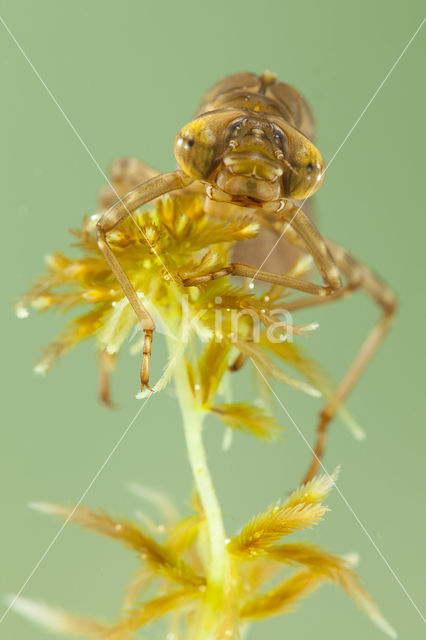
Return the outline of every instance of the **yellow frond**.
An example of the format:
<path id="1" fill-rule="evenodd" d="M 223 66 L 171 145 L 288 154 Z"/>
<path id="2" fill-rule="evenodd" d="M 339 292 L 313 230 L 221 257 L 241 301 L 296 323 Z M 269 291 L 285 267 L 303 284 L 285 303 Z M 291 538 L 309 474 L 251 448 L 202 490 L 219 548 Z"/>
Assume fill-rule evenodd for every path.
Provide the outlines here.
<path id="1" fill-rule="evenodd" d="M 275 543 L 281 538 L 292 533 L 297 530 L 309 528 L 320 521 L 327 508 L 321 504 L 309 503 L 303 503 L 292 505 L 287 504 L 281 505 L 276 505 L 256 516 L 247 524 L 237 536 L 233 536 L 228 546 L 229 552 L 242 558 L 248 558 L 263 554 L 267 548 Z"/>
<path id="2" fill-rule="evenodd" d="M 319 573 L 304 570 L 296 573 L 291 576 L 274 588 L 265 593 L 251 599 L 243 605 L 240 611 L 241 618 L 255 619 L 289 612 L 293 607 L 297 603 L 308 595 L 319 586 L 325 577 Z"/>
<path id="3" fill-rule="evenodd" d="M 324 393 L 327 390 L 331 390 L 332 384 L 329 376 L 317 362 L 305 354 L 303 349 L 297 345 L 293 343 L 285 341 L 281 342 L 272 342 L 262 335 L 261 340 L 262 347 L 269 350 L 275 355 L 284 363 L 301 373 L 308 381 Z"/>
<path id="4" fill-rule="evenodd" d="M 138 601 L 140 592 L 147 589 L 153 581 L 156 576 L 150 567 L 145 566 L 135 573 L 129 584 L 126 585 L 124 589 L 124 594 L 122 602 L 122 610 L 125 611 L 134 607 Z"/>
<path id="5" fill-rule="evenodd" d="M 64 611 L 30 599 L 20 596 L 10 598 L 12 607 L 15 612 L 29 619 L 34 623 L 51 632 L 57 634 L 85 637 L 100 637 L 105 628 L 105 624 L 88 617 L 73 615 Z"/>
<path id="6" fill-rule="evenodd" d="M 179 275 L 183 278 L 194 277 L 198 277 L 209 273 L 213 270 L 226 266 L 227 252 L 219 251 L 212 249 L 210 249 L 203 254 L 198 260 L 192 259 L 183 264 L 179 265 L 178 270 Z"/>
<path id="7" fill-rule="evenodd" d="M 312 571 L 319 573 L 326 579 L 332 581 L 341 587 L 355 602 L 359 608 L 367 614 L 374 623 L 391 637 L 396 638 L 396 633 L 382 615 L 376 602 L 370 594 L 362 587 L 360 579 L 350 568 L 350 564 L 345 558 L 337 556 L 309 543 L 299 543 L 297 544 L 287 544 L 270 547 L 267 552 L 268 558 L 290 565 L 303 565 Z"/>
<path id="8" fill-rule="evenodd" d="M 198 383 L 200 387 L 201 403 L 204 405 L 210 404 L 213 400 L 219 384 L 228 366 L 228 359 L 230 350 L 230 346 L 224 342 L 213 339 L 209 343 L 205 349 L 199 361 L 198 370 Z"/>
<path id="9" fill-rule="evenodd" d="M 135 324 L 135 315 L 133 310 L 126 297 L 122 297 L 119 301 L 115 302 L 113 308 L 102 327 L 98 332 L 98 341 L 101 348 L 106 350 L 110 354 L 114 354 L 118 352 L 124 341 Z"/>
<path id="10" fill-rule="evenodd" d="M 307 356 L 302 348 L 294 343 L 286 342 L 273 342 L 269 340 L 262 333 L 260 342 L 264 349 L 268 349 L 284 363 L 298 371 L 316 388 L 320 391 L 325 398 L 329 399 L 332 397 L 335 386 L 330 378 L 329 374 L 321 367 L 319 363 Z M 355 439 L 360 440 L 365 439 L 365 433 L 363 429 L 357 422 L 344 405 L 338 408 L 338 414 Z"/>
<path id="11" fill-rule="evenodd" d="M 205 518 L 199 515 L 192 515 L 182 520 L 176 524 L 169 530 L 167 539 L 165 545 L 176 554 L 180 554 L 187 549 L 191 547 L 198 534 L 200 526 L 205 520 Z"/>
<path id="12" fill-rule="evenodd" d="M 282 428 L 273 417 L 268 414 L 265 410 L 249 403 L 243 402 L 239 403 L 234 403 L 215 405 L 210 406 L 210 411 L 218 415 L 227 426 L 244 431 L 266 441 L 270 441 L 278 438 Z"/>
<path id="13" fill-rule="evenodd" d="M 296 489 L 285 502 L 285 506 L 295 506 L 303 504 L 319 504 L 324 500 L 335 483 L 339 472 L 339 467 L 330 475 L 324 475 L 312 478 L 312 480 Z"/>
<path id="14" fill-rule="evenodd" d="M 49 370 L 53 363 L 69 351 L 81 341 L 92 336 L 99 326 L 105 316 L 106 312 L 104 305 L 98 305 L 95 309 L 87 313 L 77 317 L 69 324 L 68 330 L 63 333 L 57 340 L 49 345 L 45 348 L 43 358 L 36 364 L 35 369 L 36 373 L 44 374 Z"/>
<path id="15" fill-rule="evenodd" d="M 138 553 L 150 565 L 153 570 L 162 574 L 173 582 L 187 586 L 199 587 L 205 584 L 204 578 L 196 574 L 189 566 L 179 558 L 168 548 L 158 543 L 150 536 L 144 532 L 134 523 L 123 519 L 115 520 L 103 512 L 95 512 L 82 505 L 76 508 L 44 503 L 34 503 L 33 507 L 46 513 L 59 515 L 71 522 L 77 523 L 99 534 L 118 541 L 128 548 Z"/>
<path id="16" fill-rule="evenodd" d="M 181 589 L 153 599 L 147 602 L 142 603 L 116 623 L 105 627 L 99 635 L 104 640 L 126 640 L 133 637 L 133 634 L 144 625 L 154 622 L 170 612 L 189 603 L 193 599 L 197 598 L 200 594 L 199 590 Z"/>
<path id="17" fill-rule="evenodd" d="M 236 340 L 234 344 L 240 351 L 249 357 L 257 368 L 265 377 L 274 379 L 306 393 L 314 397 L 321 397 L 321 392 L 317 389 L 308 383 L 296 379 L 284 373 L 264 352 L 260 345 L 250 342 L 240 340 Z"/>

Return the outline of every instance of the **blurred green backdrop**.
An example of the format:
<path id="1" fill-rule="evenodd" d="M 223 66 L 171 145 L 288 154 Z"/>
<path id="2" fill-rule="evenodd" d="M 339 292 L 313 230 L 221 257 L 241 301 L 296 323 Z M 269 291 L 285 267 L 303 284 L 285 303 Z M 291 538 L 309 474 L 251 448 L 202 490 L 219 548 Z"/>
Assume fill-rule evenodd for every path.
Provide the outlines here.
<path id="1" fill-rule="evenodd" d="M 335 1 L 193 2 L 109 2 L 1 1 L 1 15 L 103 169 L 118 155 L 138 156 L 159 169 L 173 168 L 172 143 L 178 128 L 187 121 L 204 91 L 219 78 L 237 70 L 272 70 L 306 94 L 317 115 L 319 148 L 329 160 L 422 20 L 422 2 L 361 1 L 353 3 Z M 2 347 L 3 381 L 2 458 L 1 597 L 20 588 L 58 530 L 59 523 L 27 509 L 28 500 L 77 501 L 136 412 L 137 360 L 122 356 L 113 389 L 120 408 L 108 412 L 95 396 L 96 370 L 91 343 L 78 348 L 42 379 L 33 375 L 32 366 L 44 345 L 61 329 L 64 319 L 34 314 L 25 322 L 12 315 L 12 301 L 44 267 L 43 254 L 70 246 L 69 228 L 78 227 L 84 214 L 94 210 L 102 176 L 4 27 L 0 27 L 2 228 Z M 349 407 L 369 433 L 365 443 L 356 443 L 338 420 L 334 425 L 325 463 L 329 470 L 342 463 L 339 484 L 347 500 L 419 608 L 425 607 L 424 412 L 425 365 L 424 238 L 424 78 L 421 72 L 426 34 L 422 29 L 338 155 L 316 200 L 321 229 L 375 268 L 398 292 L 400 307 L 394 329 L 350 399 Z M 140 504 L 125 488 L 131 480 L 165 490 L 185 509 L 191 487 L 180 422 L 172 395 L 164 392 L 149 403 L 87 495 L 86 503 L 130 516 Z M 22 593 L 71 610 L 113 618 L 117 612 L 123 584 L 137 562 L 115 544 L 67 526 Z M 286 416 L 279 414 L 286 429 L 283 442 L 268 447 L 241 435 L 226 455 L 221 450 L 222 428 L 212 421 L 207 436 L 210 463 L 230 533 L 252 514 L 283 495 L 299 481 L 310 457 L 306 446 Z M 311 537 L 337 552 L 359 551 L 361 560 L 358 570 L 402 639 L 416 640 L 425 637 L 421 617 L 336 491 L 329 500 L 332 510 Z M 381 638 L 381 634 L 336 587 L 329 586 L 315 593 L 295 614 L 254 625 L 249 638 Z M 303 319 L 320 321 L 320 329 L 305 344 L 336 378 L 341 374 L 379 311 L 360 293 L 348 302 L 305 313 Z M 298 425 L 311 441 L 319 402 L 282 387 L 278 393 Z M 49 634 L 10 612 L 1 626 L 1 638 L 43 640 Z M 164 365 L 165 352 L 157 338 L 153 366 L 153 381 Z M 143 637 L 163 637 L 154 628 Z"/>

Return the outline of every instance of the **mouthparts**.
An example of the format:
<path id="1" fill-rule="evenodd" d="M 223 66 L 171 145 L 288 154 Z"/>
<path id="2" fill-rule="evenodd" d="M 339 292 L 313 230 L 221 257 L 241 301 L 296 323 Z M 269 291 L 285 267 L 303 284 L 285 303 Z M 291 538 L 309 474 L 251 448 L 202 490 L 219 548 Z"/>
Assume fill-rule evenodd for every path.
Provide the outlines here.
<path id="1" fill-rule="evenodd" d="M 272 159 L 261 153 L 253 151 L 245 152 L 240 151 L 231 153 L 224 158 L 223 163 L 230 173 L 235 174 L 240 176 L 253 177 L 270 182 L 274 181 L 282 175 L 284 167 L 277 161 Z"/>

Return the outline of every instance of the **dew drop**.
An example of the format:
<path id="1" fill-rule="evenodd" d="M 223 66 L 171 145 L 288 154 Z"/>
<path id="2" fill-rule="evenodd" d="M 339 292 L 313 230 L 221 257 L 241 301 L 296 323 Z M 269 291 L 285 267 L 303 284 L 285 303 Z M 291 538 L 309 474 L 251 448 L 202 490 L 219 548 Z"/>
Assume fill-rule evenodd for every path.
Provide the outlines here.
<path id="1" fill-rule="evenodd" d="M 48 364 L 42 361 L 35 366 L 34 366 L 33 370 L 35 374 L 44 376 L 47 372 L 49 367 Z"/>
<path id="2" fill-rule="evenodd" d="M 29 315 L 28 309 L 23 305 L 22 304 L 18 304 L 15 308 L 15 313 L 17 317 L 17 318 L 22 319 L 27 318 Z"/>

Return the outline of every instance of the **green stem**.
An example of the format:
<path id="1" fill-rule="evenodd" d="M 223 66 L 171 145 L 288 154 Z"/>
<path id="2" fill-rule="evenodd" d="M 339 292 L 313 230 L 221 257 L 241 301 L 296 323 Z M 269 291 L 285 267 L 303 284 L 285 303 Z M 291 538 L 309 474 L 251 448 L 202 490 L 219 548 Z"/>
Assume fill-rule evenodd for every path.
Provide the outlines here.
<path id="1" fill-rule="evenodd" d="M 201 501 L 206 518 L 210 549 L 207 576 L 209 588 L 213 587 L 213 591 L 223 593 L 227 575 L 228 565 L 228 559 L 225 542 L 225 531 L 221 511 L 207 464 L 206 456 L 202 440 L 203 419 L 207 413 L 195 404 L 189 384 L 183 358 L 180 358 L 175 370 L 175 381 L 178 398 L 183 418 L 185 436 L 189 459 L 198 493 Z"/>
<path id="2" fill-rule="evenodd" d="M 209 585 L 222 588 L 225 580 L 227 557 L 225 543 L 225 532 L 220 508 L 208 468 L 202 440 L 202 423 L 204 416 L 202 412 L 197 413 L 188 411 L 184 417 L 184 429 L 189 458 L 198 492 L 206 517 L 210 546 L 210 559 L 208 573 L 208 579 Z"/>

